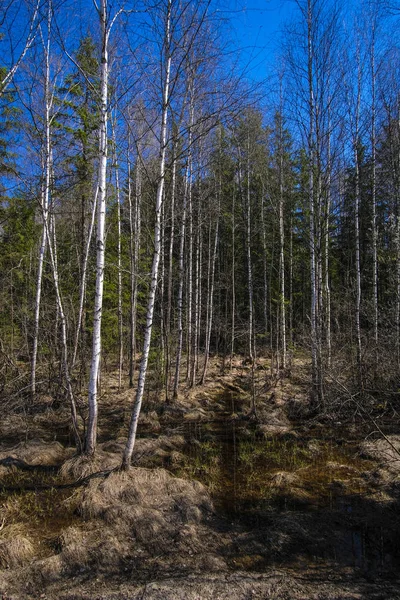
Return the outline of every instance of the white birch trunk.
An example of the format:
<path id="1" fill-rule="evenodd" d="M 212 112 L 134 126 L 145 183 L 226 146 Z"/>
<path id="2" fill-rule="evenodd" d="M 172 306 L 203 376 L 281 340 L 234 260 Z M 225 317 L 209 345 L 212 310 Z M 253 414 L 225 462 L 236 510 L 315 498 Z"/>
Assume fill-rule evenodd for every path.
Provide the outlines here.
<path id="1" fill-rule="evenodd" d="M 92 355 L 88 394 L 88 403 L 89 411 L 85 449 L 85 453 L 90 456 L 94 454 L 96 448 L 98 408 L 98 382 L 100 369 L 101 347 L 101 327 L 103 304 L 104 267 L 105 255 L 105 234 L 106 200 L 107 147 L 108 94 L 108 52 L 109 32 L 107 18 L 107 0 L 101 0 L 99 11 L 99 16 L 101 32 L 101 66 L 100 89 L 101 97 L 100 120 L 99 147 L 98 190 L 96 257 L 96 284 L 94 309 Z"/>
<path id="2" fill-rule="evenodd" d="M 142 357 L 136 395 L 131 418 L 127 442 L 123 453 L 122 468 L 126 470 L 130 467 L 136 436 L 138 423 L 143 397 L 151 339 L 152 327 L 160 257 L 161 243 L 161 217 L 165 180 L 165 169 L 167 142 L 168 110 L 169 106 L 169 92 L 171 68 L 171 55 L 170 51 L 171 37 L 171 18 L 172 0 L 168 0 L 165 39 L 166 65 L 162 104 L 162 115 L 160 149 L 160 169 L 156 200 L 155 213 L 156 213 L 154 235 L 154 249 L 149 296 L 147 310 L 145 334 Z"/>
<path id="3" fill-rule="evenodd" d="M 52 147 L 51 138 L 53 97 L 50 91 L 50 45 L 53 7 L 51 0 L 48 0 L 47 35 L 47 41 L 46 46 L 43 40 L 45 55 L 45 144 L 44 153 L 45 157 L 44 164 L 45 171 L 44 178 L 42 205 L 43 233 L 46 239 L 42 243 L 42 247 L 47 247 L 49 251 L 57 302 L 57 312 L 61 322 L 62 342 L 62 353 L 61 364 L 66 383 L 68 396 L 70 403 L 72 425 L 76 444 L 78 451 L 81 451 L 81 442 L 78 429 L 76 408 L 69 371 L 68 358 L 68 346 L 66 320 L 63 305 L 59 283 L 56 237 L 54 216 L 49 220 L 51 185 L 52 181 Z"/>
<path id="4" fill-rule="evenodd" d="M 47 245 L 47 238 L 44 223 L 43 227 L 39 252 L 39 258 L 36 285 L 35 309 L 34 318 L 34 325 L 33 342 L 31 364 L 31 374 L 30 389 L 32 401 L 34 401 L 36 393 L 37 358 L 38 354 L 38 344 L 39 332 L 40 316 L 41 298 L 43 274 L 43 268 Z M 47 218 L 48 208 L 46 195 L 42 188 L 41 199 L 41 208 L 43 221 Z"/>
<path id="5" fill-rule="evenodd" d="M 43 225 L 39 254 L 36 288 L 33 343 L 31 363 L 31 377 L 30 388 L 32 400 L 35 400 L 36 388 L 37 363 L 40 313 L 44 260 L 46 255 L 47 241 L 46 226 L 48 218 L 49 204 L 50 176 L 50 159 L 51 149 L 50 130 L 51 108 L 50 81 L 50 45 L 51 13 L 52 7 L 49 1 L 48 8 L 48 17 L 47 21 L 48 31 L 48 35 L 46 44 L 42 36 L 45 58 L 45 77 L 44 88 L 45 110 L 45 145 L 42 169 L 44 174 L 41 189 L 41 209 Z M 11 81 L 13 76 L 10 70 L 8 79 L 5 78 L 1 83 L 0 90 L 0 95 Z M 14 71 L 14 75 L 18 64 L 17 60 Z"/>

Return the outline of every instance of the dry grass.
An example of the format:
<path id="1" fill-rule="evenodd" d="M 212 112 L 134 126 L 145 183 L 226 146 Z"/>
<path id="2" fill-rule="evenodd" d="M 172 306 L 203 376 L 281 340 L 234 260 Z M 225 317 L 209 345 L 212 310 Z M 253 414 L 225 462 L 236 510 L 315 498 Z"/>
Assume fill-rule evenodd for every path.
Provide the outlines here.
<path id="1" fill-rule="evenodd" d="M 62 533 L 59 539 L 61 550 L 61 554 L 62 562 L 72 571 L 87 567 L 90 562 L 90 550 L 87 543 L 88 535 L 85 531 L 76 527 L 72 526 L 65 529 Z"/>
<path id="2" fill-rule="evenodd" d="M 65 530 L 60 537 L 61 558 L 64 569 L 71 573 L 78 568 L 83 569 L 90 568 L 93 573 L 104 569 L 108 571 L 120 568 L 121 562 L 125 561 L 132 566 L 136 560 L 144 555 L 155 561 L 170 562 L 172 567 L 177 552 L 186 559 L 192 555 L 193 567 L 196 562 L 196 556 L 203 556 L 207 543 L 205 537 L 206 529 L 202 523 L 212 513 L 213 509 L 210 499 L 204 487 L 199 482 L 190 482 L 173 477 L 163 469 L 132 468 L 129 472 L 114 471 L 104 479 L 93 479 L 75 500 L 77 508 L 83 520 L 87 522 L 85 529 L 81 527 L 71 527 Z M 96 466 L 105 466 L 98 462 Z"/>
<path id="3" fill-rule="evenodd" d="M 390 435 L 385 437 L 387 439 L 382 438 L 374 440 L 366 440 L 361 445 L 361 451 L 364 456 L 378 461 L 384 465 L 386 469 L 395 474 L 400 473 L 400 436 Z"/>
<path id="4" fill-rule="evenodd" d="M 54 555 L 38 561 L 35 565 L 35 573 L 39 581 L 39 585 L 51 583 L 57 581 L 61 577 L 63 570 L 63 564 L 61 555 Z"/>
<path id="5" fill-rule="evenodd" d="M 254 512 L 249 511 L 250 518 L 257 518 L 257 526 L 246 529 L 240 521 L 233 523 L 216 515 L 208 492 L 200 483 L 176 478 L 159 466 L 181 463 L 184 458 L 185 439 L 172 431 L 187 431 L 182 421 L 232 418 L 228 392 L 235 396 L 232 412 L 246 415 L 250 406 L 249 383 L 251 370 L 239 360 L 235 362 L 233 370 L 221 376 L 221 364 L 212 360 L 207 384 L 187 391 L 182 383 L 179 400 L 166 407 L 160 417 L 154 410 L 156 396 L 141 418 L 146 434 L 154 435 L 161 423 L 165 427 L 170 421 L 170 435 L 138 438 L 135 448 L 132 469 L 128 472 L 118 471 L 125 443 L 122 433 L 125 429 L 131 401 L 132 390 L 117 391 L 117 379 L 104 382 L 101 422 L 99 426 L 103 439 L 111 439 L 99 445 L 95 458 L 73 456 L 74 449 L 65 449 L 59 444 L 39 441 L 20 444 L 0 457 L 12 456 L 33 465 L 53 465 L 63 463 L 61 474 L 63 481 L 75 481 L 102 471 L 102 477 L 85 481 L 85 485 L 68 491 L 68 497 L 57 497 L 58 509 L 70 519 L 55 523 L 48 548 L 54 555 L 41 553 L 32 529 L 16 525 L 15 535 L 5 534 L 22 514 L 18 499 L 10 499 L 10 504 L 5 503 L 8 517 L 5 528 L 0 534 L 0 567 L 20 578 L 21 566 L 34 559 L 31 567 L 25 566 L 24 571 L 39 586 L 55 583 L 60 589 L 81 578 L 98 579 L 126 576 L 132 581 L 136 578 L 155 581 L 160 573 L 170 579 L 183 574 L 205 572 L 211 578 L 218 572 L 227 570 L 227 563 L 238 556 L 244 568 L 253 568 L 263 561 L 295 557 L 314 544 L 314 538 L 319 536 L 314 519 L 301 511 L 296 514 L 263 509 L 271 497 L 309 503 L 313 500 L 306 469 L 290 472 L 287 464 L 279 464 L 266 475 L 260 468 L 265 503 L 254 504 Z M 301 364 L 297 383 L 285 378 L 270 390 L 266 384 L 272 372 L 266 359 L 256 371 L 258 391 L 257 406 L 261 420 L 257 434 L 263 433 L 266 438 L 284 433 L 288 436 L 294 435 L 286 415 L 290 403 L 307 404 L 304 388 L 308 375 L 308 363 Z M 347 476 L 349 468 L 333 462 L 327 465 L 330 482 L 336 475 Z M 61 415 L 51 412 L 34 416 L 32 427 L 40 428 L 48 416 L 61 424 Z M 313 443 L 308 450 L 311 458 L 323 455 L 323 448 Z M 297 467 L 307 461 L 295 454 Z M 9 473 L 9 468 L 0 466 L 0 475 Z M 22 430 L 26 421 L 15 415 Z M 42 547 L 50 540 L 41 536 Z M 246 436 L 250 426 L 239 435 Z M 206 435 L 214 435 L 210 428 Z"/>
<path id="6" fill-rule="evenodd" d="M 296 485 L 300 485 L 301 481 L 299 477 L 296 473 L 284 471 L 278 471 L 271 477 L 270 482 L 270 486 L 280 489 L 284 489 L 289 488 Z"/>
<path id="7" fill-rule="evenodd" d="M 13 568 L 21 566 L 30 560 L 34 554 L 34 546 L 31 539 L 25 535 L 23 527 L 19 524 L 14 524 L 2 529 L 0 536 L 0 567 L 4 569 Z"/>
<path id="8" fill-rule="evenodd" d="M 71 455 L 72 450 L 64 448 L 59 442 L 46 442 L 41 439 L 36 439 L 20 443 L 11 449 L 0 452 L 0 460 L 2 460 L 10 458 L 22 461 L 32 466 L 53 466 L 60 465 L 67 457 Z"/>
<path id="9" fill-rule="evenodd" d="M 114 441 L 99 444 L 95 457 L 89 457 L 74 455 L 62 465 L 60 472 L 62 478 L 67 481 L 78 480 L 99 472 L 115 470 L 120 466 L 124 447 L 124 442 Z M 165 461 L 170 461 L 172 454 L 177 461 L 185 442 L 184 436 L 179 435 L 171 436 L 160 436 L 156 438 L 141 438 L 136 441 L 132 462 L 136 466 L 149 467 L 147 468 L 164 466 Z"/>
<path id="10" fill-rule="evenodd" d="M 110 470 L 118 467 L 120 463 L 120 460 L 117 455 L 104 452 L 99 449 L 99 450 L 94 457 L 90 457 L 82 455 L 74 455 L 63 464 L 60 470 L 60 476 L 64 481 L 79 480 L 85 478 L 95 473 L 106 470 Z"/>

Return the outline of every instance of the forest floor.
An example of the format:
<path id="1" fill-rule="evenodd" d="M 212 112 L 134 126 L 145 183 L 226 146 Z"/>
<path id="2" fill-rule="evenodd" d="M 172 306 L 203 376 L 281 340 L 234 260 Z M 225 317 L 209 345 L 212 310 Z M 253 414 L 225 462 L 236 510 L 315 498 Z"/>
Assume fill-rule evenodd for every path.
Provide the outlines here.
<path id="1" fill-rule="evenodd" d="M 129 420 L 133 391 L 126 389 L 119 391 L 115 374 L 103 378 L 100 407 L 99 446 L 96 458 L 91 461 L 75 456 L 71 441 L 66 407 L 56 405 L 53 398 L 42 396 L 33 407 L 8 404 L 0 426 L 0 597 L 4 600 L 25 598 L 122 600 L 282 599 L 400 599 L 400 454 L 400 424 L 393 419 L 389 422 L 361 422 L 355 414 L 350 420 L 333 419 L 327 413 L 311 418 L 308 398 L 310 364 L 304 356 L 294 358 L 290 374 L 277 374 L 267 359 L 259 360 L 255 376 L 256 418 L 251 413 L 252 369 L 237 358 L 229 369 L 216 359 L 211 362 L 206 385 L 183 391 L 174 403 L 163 403 L 161 394 L 150 392 L 145 402 L 131 472 L 118 471 Z"/>

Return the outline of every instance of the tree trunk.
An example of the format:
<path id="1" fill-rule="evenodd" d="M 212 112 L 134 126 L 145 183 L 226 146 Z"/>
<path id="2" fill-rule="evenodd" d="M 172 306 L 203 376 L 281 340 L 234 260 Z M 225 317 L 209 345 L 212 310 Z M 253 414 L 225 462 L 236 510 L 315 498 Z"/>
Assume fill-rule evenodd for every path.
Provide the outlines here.
<path id="1" fill-rule="evenodd" d="M 171 347 L 171 321 L 172 301 L 173 279 L 173 253 L 175 237 L 175 205 L 176 183 L 177 160 L 176 159 L 176 143 L 175 141 L 173 146 L 172 167 L 171 195 L 170 218 L 170 232 L 168 256 L 168 271 L 167 294 L 167 299 L 166 322 L 165 326 L 166 344 L 165 378 L 165 385 L 166 401 L 169 402 L 170 382 L 170 372 L 172 348 Z"/>
<path id="2" fill-rule="evenodd" d="M 284 224 L 284 201 L 283 178 L 283 141 L 282 120 L 282 116 L 281 114 L 279 124 L 279 228 L 280 250 L 279 264 L 280 284 L 280 310 L 281 324 L 280 322 L 281 336 L 282 362 L 282 368 L 286 369 L 287 364 L 286 351 L 286 314 L 285 291 L 285 264 L 284 255 L 285 247 Z"/>
<path id="3" fill-rule="evenodd" d="M 207 311 L 208 317 L 206 320 L 206 335 L 204 363 L 201 381 L 201 385 L 203 385 L 206 377 L 209 359 L 210 345 L 211 336 L 213 320 L 214 294 L 215 269 L 217 254 L 219 231 L 219 206 L 218 210 L 213 249 L 210 267 L 211 268 L 207 302 Z M 211 223 L 210 221 L 210 234 L 211 232 Z M 209 251 L 211 254 L 211 249 L 209 246 Z"/>
<path id="4" fill-rule="evenodd" d="M 123 322 L 122 299 L 122 276 L 121 253 L 121 199 L 120 194 L 119 171 L 118 161 L 116 149 L 117 148 L 116 131 L 116 118 L 113 127 L 113 145 L 114 155 L 113 159 L 115 172 L 116 200 L 117 204 L 117 263 L 118 285 L 118 306 L 117 310 L 118 318 L 118 389 L 121 390 L 122 382 L 123 356 Z"/>
<path id="5" fill-rule="evenodd" d="M 185 239 L 186 223 L 187 201 L 189 178 L 189 166 L 187 165 L 186 169 L 182 213 L 180 231 L 180 239 L 179 262 L 178 270 L 179 274 L 179 282 L 177 304 L 178 337 L 174 384 L 173 394 L 173 398 L 176 399 L 178 394 L 180 375 L 180 371 L 183 343 L 183 297 L 184 275 L 184 257 Z"/>
<path id="6" fill-rule="evenodd" d="M 93 334 L 92 355 L 88 394 L 88 404 L 89 410 L 85 449 L 85 453 L 90 456 L 94 454 L 96 448 L 97 434 L 98 402 L 98 381 L 100 369 L 101 347 L 101 327 L 103 304 L 104 267 L 105 257 L 105 230 L 106 208 L 106 182 L 108 151 L 107 146 L 108 96 L 108 52 L 109 32 L 107 18 L 107 0 L 101 0 L 98 12 L 100 21 L 102 50 L 101 51 L 101 77 L 100 81 L 101 95 L 99 149 L 97 233 L 96 246 L 96 286 L 93 325 Z"/>
<path id="7" fill-rule="evenodd" d="M 171 16 L 172 0 L 168 0 L 165 39 L 166 65 L 162 104 L 162 115 L 160 149 L 160 164 L 159 181 L 157 190 L 155 211 L 154 248 L 149 296 L 147 309 L 145 335 L 144 339 L 143 350 L 136 395 L 131 418 L 127 442 L 123 454 L 122 467 L 125 471 L 130 467 L 136 436 L 137 428 L 143 397 L 150 347 L 157 282 L 161 247 L 161 217 L 165 180 L 165 168 L 167 144 L 167 136 L 170 76 L 171 72 L 171 56 L 170 52 L 171 34 Z"/>

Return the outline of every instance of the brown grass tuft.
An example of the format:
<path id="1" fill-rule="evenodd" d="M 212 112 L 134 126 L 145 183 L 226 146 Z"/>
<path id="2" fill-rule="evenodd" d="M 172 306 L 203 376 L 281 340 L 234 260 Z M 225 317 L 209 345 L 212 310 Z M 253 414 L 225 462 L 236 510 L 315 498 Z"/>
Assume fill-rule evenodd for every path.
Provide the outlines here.
<path id="1" fill-rule="evenodd" d="M 190 482 L 176 478 L 163 469 L 148 470 L 143 468 L 136 468 L 126 472 L 114 471 L 103 480 L 92 480 L 83 492 L 78 509 L 83 518 L 103 521 L 101 538 L 104 538 L 108 529 L 118 535 L 119 543 L 123 546 L 134 542 L 150 553 L 164 553 L 182 537 L 185 526 L 192 527 L 184 534 L 195 543 L 196 527 L 213 508 L 205 488 L 199 482 Z M 99 546 L 95 552 L 98 557 L 102 552 Z"/>
<path id="2" fill-rule="evenodd" d="M 87 543 L 87 533 L 76 527 L 71 526 L 64 530 L 60 537 L 61 553 L 61 559 L 63 563 L 68 569 L 73 570 L 84 568 L 88 566 L 90 559 L 90 551 L 89 546 Z"/>
<path id="3" fill-rule="evenodd" d="M 278 471 L 271 477 L 270 482 L 271 486 L 278 488 L 287 488 L 297 484 L 298 486 L 300 479 L 295 473 L 283 471 Z"/>
<path id="4" fill-rule="evenodd" d="M 32 558 L 34 554 L 34 548 L 31 540 L 23 534 L 21 526 L 17 525 L 10 525 L 1 532 L 0 545 L 0 564 L 1 568 L 10 568 L 22 566 L 24 564 Z"/>
<path id="5" fill-rule="evenodd" d="M 24 462 L 30 465 L 37 466 L 51 466 L 58 465 L 70 455 L 72 449 L 65 449 L 59 442 L 46 442 L 40 439 L 36 439 L 21 443 L 9 450 L 0 452 L 0 460 L 5 459 L 10 457 Z"/>
<path id="6" fill-rule="evenodd" d="M 82 455 L 76 455 L 66 461 L 62 466 L 60 470 L 61 478 L 68 481 L 73 480 L 79 480 L 98 472 L 115 468 L 119 466 L 120 462 L 120 458 L 116 455 L 103 452 L 99 450 L 94 457 L 89 457 Z"/>
<path id="7" fill-rule="evenodd" d="M 63 563 L 61 555 L 54 555 L 47 558 L 37 562 L 35 566 L 35 572 L 40 575 L 42 582 L 46 584 L 51 583 L 57 581 L 61 577 L 63 569 Z"/>
<path id="8" fill-rule="evenodd" d="M 400 473 L 400 436 L 392 435 L 388 435 L 385 440 L 384 438 L 373 440 L 366 440 L 361 445 L 361 452 L 363 457 L 379 461 L 387 470 L 394 474 Z"/>

